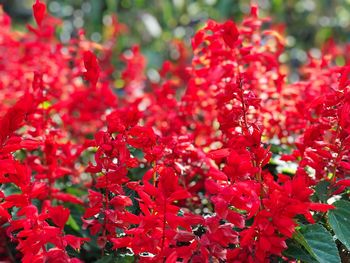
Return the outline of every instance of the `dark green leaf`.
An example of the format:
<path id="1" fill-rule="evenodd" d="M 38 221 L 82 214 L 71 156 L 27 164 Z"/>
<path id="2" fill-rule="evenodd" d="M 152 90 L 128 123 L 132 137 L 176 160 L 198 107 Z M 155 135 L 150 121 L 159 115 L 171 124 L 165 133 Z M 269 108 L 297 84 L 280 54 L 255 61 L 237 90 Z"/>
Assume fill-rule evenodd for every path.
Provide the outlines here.
<path id="1" fill-rule="evenodd" d="M 350 250 L 350 202 L 342 200 L 340 200 L 332 204 L 337 208 L 328 212 L 329 223 L 331 226 L 337 238 L 345 245 L 348 250 Z"/>
<path id="2" fill-rule="evenodd" d="M 115 262 L 114 255 L 112 254 L 110 255 L 108 255 L 104 256 L 98 260 L 94 262 L 97 263 L 113 263 Z"/>
<path id="3" fill-rule="evenodd" d="M 130 263 L 134 262 L 134 258 L 133 256 L 125 255 L 116 257 L 115 255 L 111 254 L 112 255 L 107 255 L 96 261 L 94 262 L 97 263 Z"/>
<path id="4" fill-rule="evenodd" d="M 333 240 L 331 235 L 322 225 L 318 224 L 311 225 L 306 225 L 300 228 L 300 232 L 303 236 L 306 241 L 308 246 L 310 247 L 318 262 L 323 263 L 340 263 L 340 259 L 339 255 L 338 250 Z"/>
<path id="5" fill-rule="evenodd" d="M 288 257 L 295 259 L 301 260 L 301 261 L 309 263 L 318 263 L 318 261 L 312 256 L 299 244 L 298 244 L 294 241 L 290 241 L 292 240 L 288 241 L 287 240 L 287 244 L 288 248 L 282 253 Z"/>
<path id="6" fill-rule="evenodd" d="M 306 250 L 312 258 L 316 258 L 315 254 L 313 253 L 312 249 L 307 242 L 302 234 L 300 233 L 298 229 L 294 232 L 293 239 Z"/>
<path id="7" fill-rule="evenodd" d="M 134 257 L 132 256 L 120 256 L 116 259 L 116 263 L 131 263 L 135 262 Z"/>
<path id="8" fill-rule="evenodd" d="M 330 184 L 328 181 L 325 180 L 318 183 L 315 188 L 315 192 L 318 199 L 322 202 L 326 202 L 328 198 L 328 188 Z"/>

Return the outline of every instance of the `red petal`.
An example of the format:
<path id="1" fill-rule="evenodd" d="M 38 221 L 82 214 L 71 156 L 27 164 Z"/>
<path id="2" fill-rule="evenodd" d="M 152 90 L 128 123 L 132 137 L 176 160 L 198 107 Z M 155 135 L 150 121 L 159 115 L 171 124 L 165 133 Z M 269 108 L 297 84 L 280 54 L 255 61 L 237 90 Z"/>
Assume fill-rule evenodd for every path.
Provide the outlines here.
<path id="1" fill-rule="evenodd" d="M 73 235 L 68 235 L 70 234 L 66 235 L 65 234 L 64 238 L 68 245 L 69 245 L 76 250 L 79 250 L 82 244 L 85 242 L 90 240 L 89 238 L 85 238 L 77 237 Z"/>
<path id="2" fill-rule="evenodd" d="M 111 240 L 113 244 L 113 249 L 126 247 L 130 246 L 130 245 L 132 241 L 133 240 L 129 237 L 122 237 L 120 238 L 112 238 Z"/>
<path id="3" fill-rule="evenodd" d="M 342 185 L 340 186 L 350 187 L 350 179 L 347 179 L 343 180 L 336 182 L 336 185 Z"/>
<path id="4" fill-rule="evenodd" d="M 326 212 L 331 209 L 332 209 L 336 208 L 332 205 L 319 203 L 310 203 L 309 206 L 310 210 L 312 210 L 322 212 Z"/>
<path id="5" fill-rule="evenodd" d="M 59 206 L 55 207 L 51 207 L 49 210 L 50 217 L 55 225 L 56 225 L 61 228 L 63 228 L 67 221 L 70 214 L 70 210 L 62 206 Z"/>
<path id="6" fill-rule="evenodd" d="M 350 170 L 350 162 L 341 161 L 339 164 L 342 165 L 340 166 L 346 170 Z"/>
<path id="7" fill-rule="evenodd" d="M 230 152 L 230 150 L 226 148 L 222 149 L 216 150 L 215 151 L 211 151 L 208 155 L 210 158 L 215 159 L 219 159 L 224 158 L 228 156 L 229 156 Z"/>
<path id="8" fill-rule="evenodd" d="M 238 40 L 239 34 L 238 30 L 234 22 L 232 21 L 227 21 L 223 26 L 224 32 L 223 34 L 223 38 L 225 42 L 230 48 L 234 48 L 236 41 Z"/>
<path id="9" fill-rule="evenodd" d="M 216 168 L 211 167 L 208 172 L 208 176 L 215 180 L 218 180 L 227 181 L 228 178 L 227 177 L 225 173 Z"/>

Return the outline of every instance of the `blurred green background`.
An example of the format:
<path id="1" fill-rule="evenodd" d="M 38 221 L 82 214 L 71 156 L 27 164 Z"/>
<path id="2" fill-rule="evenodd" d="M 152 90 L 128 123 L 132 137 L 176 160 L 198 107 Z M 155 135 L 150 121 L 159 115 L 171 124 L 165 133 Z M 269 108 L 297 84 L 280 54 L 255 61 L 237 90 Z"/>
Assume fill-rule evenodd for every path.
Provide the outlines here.
<path id="1" fill-rule="evenodd" d="M 48 9 L 54 16 L 63 19 L 63 25 L 58 33 L 61 40 L 66 43 L 80 28 L 84 28 L 91 39 L 97 42 L 103 41 L 106 27 L 111 24 L 113 14 L 117 14 L 118 20 L 128 26 L 129 32 L 127 37 L 120 36 L 117 43 L 122 47 L 128 47 L 135 43 L 140 45 L 148 60 L 148 66 L 158 68 L 164 59 L 169 56 L 169 41 L 174 38 L 184 39 L 188 45 L 196 29 L 209 18 L 221 21 L 231 18 L 238 22 L 243 15 L 249 13 L 250 0 L 112 0 L 47 0 Z M 258 0 L 254 1 L 260 6 L 260 17 L 271 16 L 273 23 L 283 23 L 286 27 L 287 53 L 283 59 L 295 68 L 307 59 L 305 50 L 312 49 L 317 54 L 322 44 L 331 36 L 339 43 L 350 42 L 350 0 Z M 26 22 L 31 22 L 31 6 L 35 0 L 0 0 L 7 12 L 12 17 L 16 27 L 23 27 Z"/>

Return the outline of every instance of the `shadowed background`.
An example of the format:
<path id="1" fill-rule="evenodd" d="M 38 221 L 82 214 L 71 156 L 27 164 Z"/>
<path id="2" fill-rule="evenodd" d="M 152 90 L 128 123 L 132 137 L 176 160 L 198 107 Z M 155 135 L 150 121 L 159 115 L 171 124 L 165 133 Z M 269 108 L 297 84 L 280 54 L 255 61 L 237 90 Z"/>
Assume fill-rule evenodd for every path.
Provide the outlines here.
<path id="1" fill-rule="evenodd" d="M 117 14 L 118 20 L 128 26 L 129 30 L 128 36 L 119 36 L 118 45 L 124 48 L 130 46 L 135 43 L 140 45 L 143 53 L 147 58 L 149 67 L 158 68 L 165 59 L 172 55 L 169 46 L 169 41 L 174 38 L 184 39 L 188 44 L 195 31 L 209 18 L 221 21 L 230 18 L 237 21 L 241 19 L 243 15 L 249 12 L 250 0 L 201 0 L 197 1 L 189 0 L 62 0 L 47 0 L 48 9 L 50 13 L 64 21 L 62 26 L 57 33 L 62 41 L 66 42 L 81 28 L 85 29 L 88 36 L 94 41 L 98 42 L 103 41 L 112 19 L 112 14 Z M 270 16 L 274 22 L 286 25 L 286 53 L 281 59 L 289 63 L 295 69 L 307 59 L 306 50 L 312 49 L 316 56 L 324 42 L 332 36 L 339 43 L 350 42 L 350 0 L 257 0 L 261 17 Z M 34 1 L 22 0 L 0 0 L 6 11 L 13 18 L 14 26 L 20 28 L 32 20 L 31 7 Z M 343 63 L 340 59 L 339 64 Z"/>

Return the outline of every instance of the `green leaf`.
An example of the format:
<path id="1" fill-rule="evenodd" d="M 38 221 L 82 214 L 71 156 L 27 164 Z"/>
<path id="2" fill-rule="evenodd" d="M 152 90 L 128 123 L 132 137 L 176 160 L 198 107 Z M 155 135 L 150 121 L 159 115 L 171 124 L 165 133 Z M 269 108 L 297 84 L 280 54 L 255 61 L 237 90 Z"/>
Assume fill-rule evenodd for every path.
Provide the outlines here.
<path id="1" fill-rule="evenodd" d="M 135 262 L 135 260 L 133 256 L 119 256 L 116 261 L 116 263 L 131 263 Z"/>
<path id="2" fill-rule="evenodd" d="M 97 263 L 113 263 L 115 262 L 114 255 L 112 254 L 110 255 L 108 255 L 104 256 L 98 260 L 94 262 Z"/>
<path id="3" fill-rule="evenodd" d="M 328 181 L 325 180 L 318 183 L 315 188 L 315 192 L 318 198 L 321 202 L 326 202 L 328 197 L 328 188 L 330 184 L 329 181 Z"/>
<path id="4" fill-rule="evenodd" d="M 293 236 L 293 239 L 297 241 L 310 255 L 311 257 L 316 258 L 315 254 L 313 253 L 312 249 L 308 244 L 304 237 L 299 231 L 300 230 L 296 230 Z"/>
<path id="5" fill-rule="evenodd" d="M 78 231 L 80 230 L 80 228 L 78 224 L 76 222 L 74 218 L 70 215 L 66 224 L 72 228 L 73 230 Z"/>
<path id="6" fill-rule="evenodd" d="M 339 255 L 338 250 L 333 240 L 331 235 L 322 225 L 318 224 L 314 224 L 312 225 L 306 225 L 300 228 L 300 232 L 303 236 L 306 241 L 308 246 L 311 248 L 312 252 L 315 256 L 316 260 L 320 263 L 341 263 Z"/>
<path id="7" fill-rule="evenodd" d="M 133 256 L 125 255 L 120 255 L 116 257 L 114 254 L 110 254 L 103 257 L 96 261 L 94 262 L 97 263 L 130 263 L 135 262 Z"/>
<path id="8" fill-rule="evenodd" d="M 331 226 L 337 238 L 338 239 L 343 243 L 348 250 L 350 250 L 350 202 L 342 200 L 338 200 L 340 201 L 336 201 L 333 205 L 337 208 L 329 211 L 328 214 L 329 223 Z"/>
<path id="9" fill-rule="evenodd" d="M 86 192 L 88 191 L 84 191 L 75 187 L 67 187 L 66 190 L 66 192 L 75 196 L 80 197 L 87 194 Z"/>
<path id="10" fill-rule="evenodd" d="M 318 263 L 318 261 L 305 250 L 301 245 L 296 243 L 295 241 L 290 240 L 288 241 L 287 242 L 287 246 L 288 248 L 282 253 L 286 256 L 291 258 L 300 260 L 304 262 L 311 263 Z"/>

